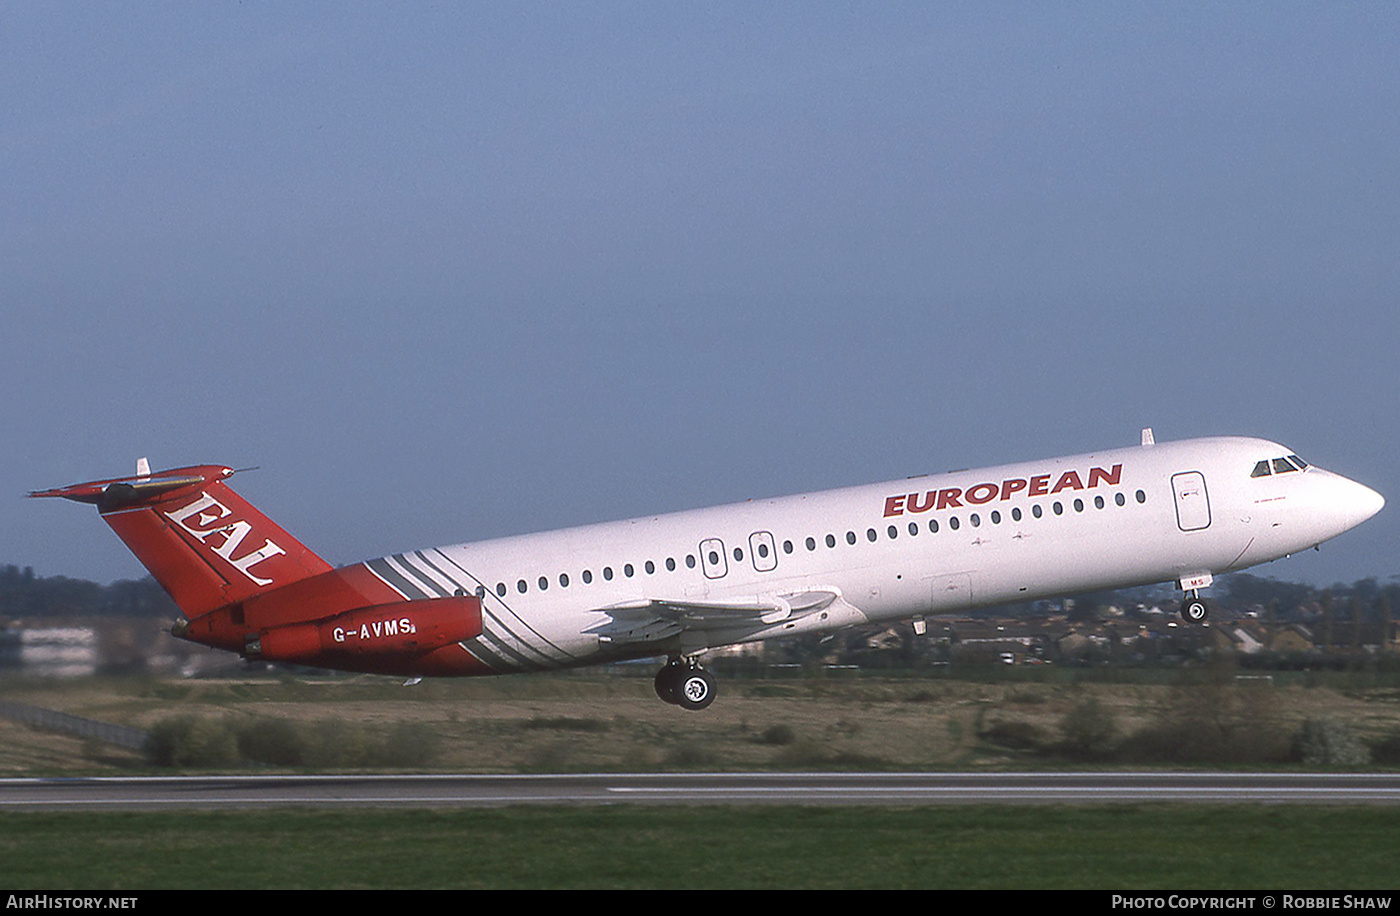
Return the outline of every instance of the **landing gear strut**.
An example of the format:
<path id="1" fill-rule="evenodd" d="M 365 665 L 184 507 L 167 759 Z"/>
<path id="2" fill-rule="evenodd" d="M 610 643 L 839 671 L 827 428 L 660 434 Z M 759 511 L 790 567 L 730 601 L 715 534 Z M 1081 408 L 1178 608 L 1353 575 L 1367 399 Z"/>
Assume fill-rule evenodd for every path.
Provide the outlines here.
<path id="1" fill-rule="evenodd" d="M 690 660 L 673 658 L 656 674 L 655 687 L 657 695 L 663 700 L 690 710 L 702 710 L 713 702 L 715 694 L 715 684 L 713 676 L 698 664 Z"/>

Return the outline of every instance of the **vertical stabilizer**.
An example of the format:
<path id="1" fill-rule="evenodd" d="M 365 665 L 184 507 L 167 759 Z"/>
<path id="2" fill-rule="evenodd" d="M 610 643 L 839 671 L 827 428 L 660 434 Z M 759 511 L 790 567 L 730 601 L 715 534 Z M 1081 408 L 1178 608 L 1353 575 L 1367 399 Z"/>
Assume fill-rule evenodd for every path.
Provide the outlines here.
<path id="1" fill-rule="evenodd" d="M 194 618 L 331 569 L 324 561 L 232 490 L 225 482 L 234 470 L 217 466 L 198 466 L 150 474 L 148 465 L 139 464 L 137 477 L 98 481 L 29 494 L 35 497 L 61 497 L 95 504 L 104 519 L 188 617 Z"/>

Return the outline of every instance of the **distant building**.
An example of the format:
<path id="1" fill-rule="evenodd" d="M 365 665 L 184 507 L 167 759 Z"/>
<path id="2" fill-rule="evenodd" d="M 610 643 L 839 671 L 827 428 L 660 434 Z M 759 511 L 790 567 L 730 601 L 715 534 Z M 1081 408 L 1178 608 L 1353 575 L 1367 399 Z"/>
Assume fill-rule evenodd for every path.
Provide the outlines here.
<path id="1" fill-rule="evenodd" d="M 1307 627 L 1300 624 L 1293 624 L 1274 631 L 1270 646 L 1271 650 L 1277 652 L 1305 652 L 1314 649 L 1313 637 L 1311 632 Z"/>
<path id="2" fill-rule="evenodd" d="M 45 628 L 8 629 L 0 632 L 0 668 L 26 674 L 45 677 L 75 677 L 90 676 L 96 673 L 99 660 L 98 638 L 95 631 L 88 627 L 54 627 Z"/>
<path id="3" fill-rule="evenodd" d="M 1254 654 L 1266 648 L 1267 635 L 1262 632 L 1261 628 L 1234 624 L 1223 624 L 1211 630 L 1216 648 L 1230 649 L 1243 654 Z"/>

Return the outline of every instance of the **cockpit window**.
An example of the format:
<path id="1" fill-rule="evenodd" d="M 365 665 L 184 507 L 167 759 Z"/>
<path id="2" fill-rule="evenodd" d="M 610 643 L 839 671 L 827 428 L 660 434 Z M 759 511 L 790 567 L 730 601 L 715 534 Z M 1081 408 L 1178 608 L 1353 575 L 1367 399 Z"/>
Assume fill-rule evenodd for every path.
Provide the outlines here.
<path id="1" fill-rule="evenodd" d="M 1257 463 L 1251 473 L 1251 478 L 1256 478 L 1304 470 L 1310 466 L 1295 454 L 1288 456 L 1262 460 Z"/>

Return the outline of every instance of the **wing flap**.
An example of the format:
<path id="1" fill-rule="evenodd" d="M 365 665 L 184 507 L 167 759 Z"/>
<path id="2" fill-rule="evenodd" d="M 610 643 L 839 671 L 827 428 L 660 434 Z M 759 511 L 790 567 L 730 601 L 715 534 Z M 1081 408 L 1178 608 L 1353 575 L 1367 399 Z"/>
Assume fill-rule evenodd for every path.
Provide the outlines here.
<path id="1" fill-rule="evenodd" d="M 617 644 L 661 641 L 685 633 L 700 633 L 751 626 L 756 629 L 826 608 L 841 596 L 835 589 L 813 589 L 789 594 L 717 601 L 684 601 L 669 599 L 652 599 L 601 608 L 607 619 L 585 630 L 605 641 Z"/>

